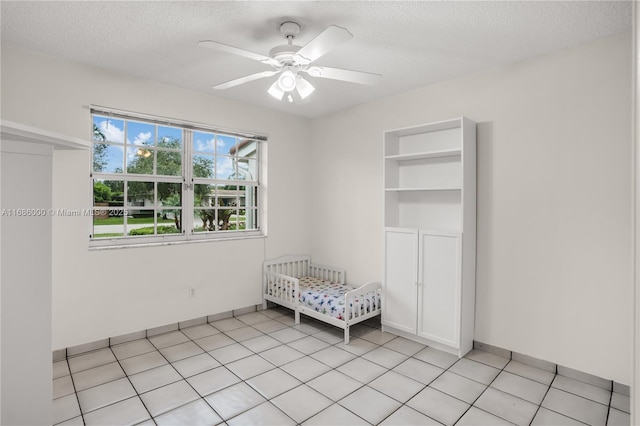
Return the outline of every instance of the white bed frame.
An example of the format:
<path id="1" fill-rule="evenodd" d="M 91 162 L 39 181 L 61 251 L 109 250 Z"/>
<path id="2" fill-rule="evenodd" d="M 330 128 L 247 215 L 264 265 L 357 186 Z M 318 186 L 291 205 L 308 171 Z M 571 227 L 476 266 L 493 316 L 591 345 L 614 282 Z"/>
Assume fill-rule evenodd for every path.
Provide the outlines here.
<path id="1" fill-rule="evenodd" d="M 344 330 L 344 344 L 349 344 L 349 326 L 381 314 L 380 298 L 381 294 L 381 282 L 370 282 L 344 294 L 345 319 L 341 320 L 318 312 L 301 304 L 299 299 L 300 295 L 299 278 L 307 276 L 342 284 L 345 284 L 345 269 L 311 263 L 310 256 L 289 255 L 264 262 L 263 287 L 263 303 L 265 310 L 268 301 L 294 310 L 296 324 L 300 324 L 300 317 L 301 313 L 340 328 Z M 370 312 L 360 314 L 367 311 L 362 307 L 366 301 L 364 295 L 377 291 L 376 304 L 370 307 Z"/>

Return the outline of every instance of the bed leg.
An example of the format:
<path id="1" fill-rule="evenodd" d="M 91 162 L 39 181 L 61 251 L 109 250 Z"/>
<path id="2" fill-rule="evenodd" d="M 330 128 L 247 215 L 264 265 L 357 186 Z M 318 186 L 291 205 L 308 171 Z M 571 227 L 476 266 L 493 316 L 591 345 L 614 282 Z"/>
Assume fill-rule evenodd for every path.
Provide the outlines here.
<path id="1" fill-rule="evenodd" d="M 295 311 L 295 324 L 300 324 L 300 313 L 296 308 Z"/>
<path id="2" fill-rule="evenodd" d="M 349 329 L 348 325 L 344 330 L 344 341 L 345 345 L 348 345 L 350 340 Z"/>
<path id="3" fill-rule="evenodd" d="M 266 300 L 267 299 L 263 300 L 262 307 L 263 310 L 267 310 L 268 309 L 268 305 Z"/>

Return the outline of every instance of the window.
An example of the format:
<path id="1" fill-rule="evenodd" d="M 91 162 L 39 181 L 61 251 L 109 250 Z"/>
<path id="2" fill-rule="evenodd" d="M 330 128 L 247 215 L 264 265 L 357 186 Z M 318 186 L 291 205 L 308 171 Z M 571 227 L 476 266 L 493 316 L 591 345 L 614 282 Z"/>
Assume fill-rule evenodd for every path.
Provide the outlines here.
<path id="1" fill-rule="evenodd" d="M 221 131 L 191 124 L 92 109 L 93 141 L 92 170 L 93 198 L 91 242 L 95 246 L 165 241 L 175 241 L 261 235 L 259 206 L 260 198 L 260 147 L 264 137 Z"/>

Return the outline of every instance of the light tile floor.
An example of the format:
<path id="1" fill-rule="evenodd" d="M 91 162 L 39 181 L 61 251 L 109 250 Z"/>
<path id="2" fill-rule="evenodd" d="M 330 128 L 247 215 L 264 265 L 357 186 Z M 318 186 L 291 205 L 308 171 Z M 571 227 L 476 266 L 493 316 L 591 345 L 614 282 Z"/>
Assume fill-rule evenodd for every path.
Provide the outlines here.
<path id="1" fill-rule="evenodd" d="M 300 424 L 309 425 L 534 425 L 630 425 L 629 397 L 476 349 L 461 359 L 438 350 L 380 331 L 379 318 L 353 327 L 351 345 L 344 345 L 342 330 L 304 317 L 301 324 L 294 325 L 292 311 L 276 308 L 209 323 L 121 344 L 68 358 L 53 364 L 54 424 L 75 425 L 216 425 Z"/>

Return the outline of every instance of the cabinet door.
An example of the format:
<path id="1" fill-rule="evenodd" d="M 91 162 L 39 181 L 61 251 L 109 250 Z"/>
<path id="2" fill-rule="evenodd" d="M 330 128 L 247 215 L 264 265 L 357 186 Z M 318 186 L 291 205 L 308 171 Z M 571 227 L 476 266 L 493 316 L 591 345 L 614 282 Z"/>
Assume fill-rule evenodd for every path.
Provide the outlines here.
<path id="1" fill-rule="evenodd" d="M 459 347 L 460 323 L 461 283 L 461 237 L 460 233 L 420 231 L 419 236 L 419 255 L 418 300 L 418 335 L 445 344 L 455 347 Z"/>
<path id="2" fill-rule="evenodd" d="M 383 286 L 384 290 L 382 305 L 382 324 L 413 334 L 416 334 L 416 308 L 418 244 L 418 232 L 414 229 L 400 229 L 386 228 L 385 233 L 385 277 Z"/>

